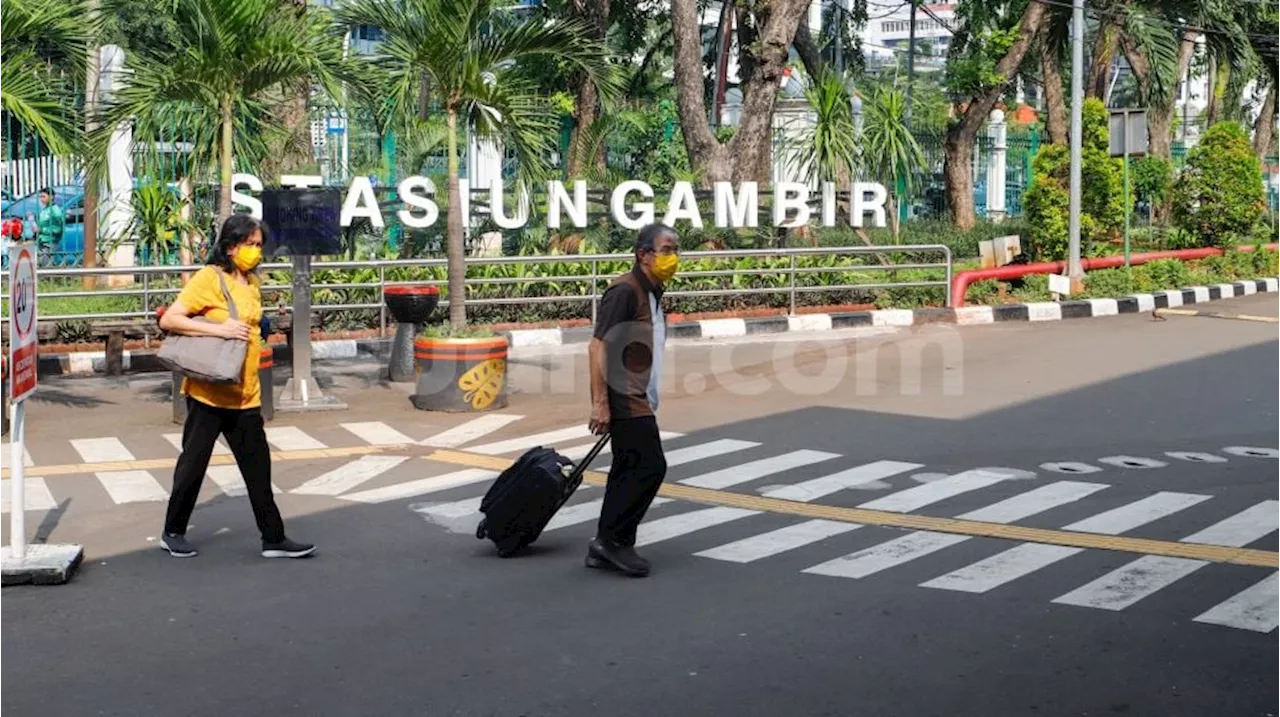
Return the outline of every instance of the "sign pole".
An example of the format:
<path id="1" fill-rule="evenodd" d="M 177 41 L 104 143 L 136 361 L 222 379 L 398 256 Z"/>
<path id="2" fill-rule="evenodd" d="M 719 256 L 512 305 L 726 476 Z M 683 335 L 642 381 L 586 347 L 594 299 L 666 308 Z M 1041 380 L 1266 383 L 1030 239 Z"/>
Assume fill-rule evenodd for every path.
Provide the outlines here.
<path id="1" fill-rule="evenodd" d="M 11 456 L 11 511 L 10 556 L 13 560 L 21 562 L 26 560 L 27 550 L 25 535 L 25 467 L 24 462 L 25 402 L 19 401 L 11 405 L 12 423 L 10 438 Z"/>
<path id="2" fill-rule="evenodd" d="M 9 373 L 12 422 L 10 439 L 11 459 L 11 525 L 9 550 L 3 557 L 3 584 L 61 584 L 67 582 L 84 556 L 80 545 L 27 544 L 25 537 L 25 401 L 36 390 L 38 382 L 37 291 L 36 249 L 29 243 L 11 245 L 9 257 L 10 275 L 9 298 Z"/>
<path id="3" fill-rule="evenodd" d="M 291 376 L 286 385 L 276 406 L 276 410 L 283 412 L 293 412 L 343 410 L 348 407 L 345 403 L 333 396 L 325 394 L 312 376 L 311 317 L 311 256 L 307 254 L 297 254 L 292 257 L 293 274 L 292 281 L 292 303 L 293 307 Z"/>
<path id="4" fill-rule="evenodd" d="M 1126 268 L 1130 267 L 1130 203 L 1129 162 L 1129 114 L 1126 110 L 1124 117 L 1123 128 L 1124 155 L 1123 160 L 1124 200 L 1124 244 L 1125 264 Z"/>

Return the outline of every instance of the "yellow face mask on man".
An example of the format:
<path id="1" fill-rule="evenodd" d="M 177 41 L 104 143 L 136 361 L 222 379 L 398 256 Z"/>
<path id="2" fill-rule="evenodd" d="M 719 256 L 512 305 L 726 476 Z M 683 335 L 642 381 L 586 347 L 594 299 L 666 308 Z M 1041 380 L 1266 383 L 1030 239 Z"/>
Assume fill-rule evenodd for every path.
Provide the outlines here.
<path id="1" fill-rule="evenodd" d="M 665 283 L 675 276 L 678 268 L 679 260 L 678 255 L 672 254 L 665 255 L 657 255 L 654 260 L 653 269 L 654 274 L 658 280 Z"/>
<path id="2" fill-rule="evenodd" d="M 233 258 L 233 262 L 240 271 L 247 272 L 255 268 L 260 262 L 262 258 L 262 252 L 261 247 L 253 245 L 244 245 L 237 250 Z"/>

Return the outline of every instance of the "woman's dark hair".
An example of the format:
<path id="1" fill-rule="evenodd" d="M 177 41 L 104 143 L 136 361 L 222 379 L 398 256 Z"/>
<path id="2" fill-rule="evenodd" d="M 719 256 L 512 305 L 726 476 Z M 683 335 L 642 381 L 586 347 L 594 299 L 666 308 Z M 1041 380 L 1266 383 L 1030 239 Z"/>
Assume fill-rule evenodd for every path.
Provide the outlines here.
<path id="1" fill-rule="evenodd" d="M 262 232 L 264 243 L 267 237 L 267 227 L 248 213 L 237 213 L 231 215 L 224 223 L 212 247 L 206 264 L 218 266 L 228 273 L 238 271 L 231 257 L 230 253 L 233 248 L 244 242 L 256 231 Z"/>

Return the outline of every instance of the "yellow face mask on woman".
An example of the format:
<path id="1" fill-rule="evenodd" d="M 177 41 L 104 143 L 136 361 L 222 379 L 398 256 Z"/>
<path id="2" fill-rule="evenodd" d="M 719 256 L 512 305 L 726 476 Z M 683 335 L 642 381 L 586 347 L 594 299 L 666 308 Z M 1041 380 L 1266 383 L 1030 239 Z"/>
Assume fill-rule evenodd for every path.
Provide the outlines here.
<path id="1" fill-rule="evenodd" d="M 674 254 L 667 255 L 659 255 L 655 257 L 653 267 L 654 275 L 662 282 L 668 282 L 676 273 L 678 268 L 679 260 L 678 256 Z"/>
<path id="2" fill-rule="evenodd" d="M 253 245 L 244 245 L 237 250 L 233 258 L 233 262 L 240 271 L 247 272 L 255 268 L 260 262 L 262 258 L 262 252 L 261 247 Z"/>

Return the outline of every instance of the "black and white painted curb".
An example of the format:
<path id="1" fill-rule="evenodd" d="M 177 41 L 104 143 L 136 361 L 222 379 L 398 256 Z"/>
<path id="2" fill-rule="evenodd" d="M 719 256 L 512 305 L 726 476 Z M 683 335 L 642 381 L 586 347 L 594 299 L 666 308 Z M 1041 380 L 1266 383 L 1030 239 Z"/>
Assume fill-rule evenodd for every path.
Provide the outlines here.
<path id="1" fill-rule="evenodd" d="M 673 323 L 668 326 L 668 338 L 709 340 L 791 332 L 816 332 L 854 328 L 902 328 L 929 324 L 978 325 L 1020 321 L 1037 322 L 1139 313 L 1255 294 L 1280 292 L 1280 278 L 1264 278 L 1255 280 L 1109 298 L 968 307 L 862 311 L 749 318 L 719 318 Z M 318 361 L 388 358 L 391 346 L 390 339 L 320 340 L 312 343 L 312 359 Z M 586 344 L 593 334 L 590 326 L 566 329 L 555 328 L 502 331 L 514 353 L 524 348 Z M 38 368 L 42 375 L 88 375 L 105 373 L 104 352 L 84 352 L 72 354 L 41 355 Z M 151 351 L 124 351 L 123 364 L 126 371 L 164 371 Z M 273 344 L 276 364 L 290 364 L 290 353 L 286 345 Z"/>

